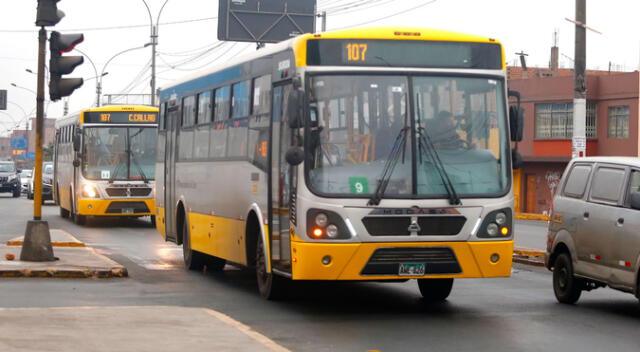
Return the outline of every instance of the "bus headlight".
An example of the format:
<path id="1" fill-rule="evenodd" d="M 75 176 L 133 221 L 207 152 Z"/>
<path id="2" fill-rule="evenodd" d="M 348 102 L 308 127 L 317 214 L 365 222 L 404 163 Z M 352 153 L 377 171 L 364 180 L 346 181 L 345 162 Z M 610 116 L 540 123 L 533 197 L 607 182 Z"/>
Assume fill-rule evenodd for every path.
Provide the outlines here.
<path id="1" fill-rule="evenodd" d="M 316 225 L 320 227 L 326 227 L 328 222 L 328 218 L 326 214 L 324 213 L 318 213 L 316 216 L 315 221 Z"/>
<path id="2" fill-rule="evenodd" d="M 476 236 L 479 238 L 507 238 L 511 236 L 513 219 L 512 221 L 512 210 L 509 208 L 505 208 L 490 212 L 485 217 Z"/>
<path id="3" fill-rule="evenodd" d="M 88 198 L 98 198 L 98 193 L 97 189 L 94 185 L 90 184 L 84 184 L 82 190 L 82 196 Z"/>
<path id="4" fill-rule="evenodd" d="M 345 222 L 340 215 L 331 211 L 316 209 L 309 209 L 307 213 L 307 234 L 310 239 L 347 239 L 351 238 L 351 233 Z"/>

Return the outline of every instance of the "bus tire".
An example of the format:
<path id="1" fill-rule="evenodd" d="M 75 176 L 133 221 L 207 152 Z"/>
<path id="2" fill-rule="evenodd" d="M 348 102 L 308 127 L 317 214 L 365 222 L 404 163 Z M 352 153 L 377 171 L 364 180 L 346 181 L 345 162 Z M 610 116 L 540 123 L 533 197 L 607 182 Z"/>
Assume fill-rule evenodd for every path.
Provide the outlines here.
<path id="1" fill-rule="evenodd" d="M 453 286 L 454 279 L 450 278 L 445 279 L 418 279 L 418 286 L 421 293 L 424 299 L 429 302 L 440 302 L 445 301 L 450 294 Z"/>
<path id="2" fill-rule="evenodd" d="M 572 264 L 571 258 L 569 254 L 565 252 L 558 255 L 554 262 L 553 269 L 553 285 L 554 293 L 558 302 L 566 304 L 573 304 L 577 302 L 581 295 L 583 284 L 581 280 L 575 277 Z"/>
<path id="3" fill-rule="evenodd" d="M 150 218 L 151 227 L 154 228 L 156 227 L 156 217 L 155 215 L 151 215 Z"/>
<path id="4" fill-rule="evenodd" d="M 59 208 L 59 213 L 60 217 L 65 218 L 69 217 L 69 211 L 61 206 Z"/>
<path id="5" fill-rule="evenodd" d="M 78 214 L 74 206 L 74 201 L 72 197 L 71 200 L 71 205 L 70 216 L 72 221 L 76 224 L 81 226 L 85 225 L 86 221 L 86 216 Z"/>
<path id="6" fill-rule="evenodd" d="M 258 288 L 261 296 L 269 300 L 278 300 L 283 298 L 286 289 L 285 287 L 286 283 L 284 278 L 278 276 L 273 273 L 267 273 L 266 267 L 266 260 L 267 260 L 263 244 L 262 237 L 258 236 L 256 251 L 256 272 Z"/>
<path id="7" fill-rule="evenodd" d="M 206 263 L 206 258 L 204 254 L 198 252 L 191 249 L 190 240 L 190 235 L 186 219 L 186 215 L 183 221 L 182 232 L 183 239 L 182 243 L 183 247 L 183 257 L 185 266 L 188 270 L 201 271 L 204 267 Z"/>

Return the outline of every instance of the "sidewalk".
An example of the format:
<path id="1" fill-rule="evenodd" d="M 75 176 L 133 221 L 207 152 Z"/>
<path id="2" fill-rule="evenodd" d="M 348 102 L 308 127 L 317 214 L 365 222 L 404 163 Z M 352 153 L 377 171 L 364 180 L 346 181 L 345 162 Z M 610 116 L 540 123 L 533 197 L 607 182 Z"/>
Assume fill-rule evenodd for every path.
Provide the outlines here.
<path id="1" fill-rule="evenodd" d="M 514 230 L 514 248 L 513 261 L 520 263 L 537 266 L 544 266 L 544 255 L 546 251 L 547 229 L 548 225 L 546 216 L 541 214 L 524 214 L 518 213 L 516 219 Z"/>
<path id="2" fill-rule="evenodd" d="M 9 240 L 6 245 L 0 245 L 0 278 L 5 277 L 45 277 L 68 278 L 99 278 L 126 277 L 128 273 L 126 268 L 118 263 L 98 253 L 93 249 L 85 246 L 82 242 L 63 230 L 51 229 L 50 233 L 54 254 L 59 260 L 48 262 L 28 262 L 19 260 L 22 247 L 23 236 Z M 13 261 L 7 258 L 8 253 L 14 256 Z"/>
<path id="3" fill-rule="evenodd" d="M 54 308 L 0 308 L 0 351 L 63 351 L 67 352 L 82 351 L 198 351 L 196 350 L 241 352 L 248 351 L 270 351 L 285 352 L 290 351 L 260 333 L 222 313 L 208 309 L 200 308 L 157 306 L 146 306 L 142 307 L 76 307 Z"/>

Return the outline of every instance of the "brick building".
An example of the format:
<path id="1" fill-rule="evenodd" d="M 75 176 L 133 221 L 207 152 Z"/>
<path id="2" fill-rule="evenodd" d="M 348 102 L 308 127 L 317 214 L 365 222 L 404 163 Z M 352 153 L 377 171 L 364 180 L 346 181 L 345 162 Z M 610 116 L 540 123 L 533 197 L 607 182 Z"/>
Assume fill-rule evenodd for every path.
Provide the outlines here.
<path id="1" fill-rule="evenodd" d="M 516 211 L 527 213 L 545 214 L 549 212 L 552 205 L 551 201 L 558 181 L 567 163 L 571 159 L 572 145 L 573 110 L 573 71 L 562 69 L 552 72 L 548 69 L 530 69 L 525 72 L 520 68 L 509 68 L 509 89 L 520 91 L 525 112 L 525 127 L 524 140 L 517 146 L 524 159 L 524 167 L 514 172 L 514 181 L 516 201 Z M 588 156 L 640 156 L 640 125 L 639 121 L 640 99 L 640 71 L 626 72 L 587 71 L 587 116 L 586 127 Z"/>

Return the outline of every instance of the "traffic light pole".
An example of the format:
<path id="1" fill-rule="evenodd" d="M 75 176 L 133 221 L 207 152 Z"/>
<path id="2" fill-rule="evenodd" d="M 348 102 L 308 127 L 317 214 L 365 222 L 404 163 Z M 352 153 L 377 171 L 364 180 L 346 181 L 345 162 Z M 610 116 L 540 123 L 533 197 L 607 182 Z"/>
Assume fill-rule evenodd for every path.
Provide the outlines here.
<path id="1" fill-rule="evenodd" d="M 26 229 L 20 256 L 20 261 L 53 261 L 57 259 L 53 254 L 49 229 L 47 221 L 42 221 L 42 165 L 43 157 L 42 142 L 44 119 L 44 84 L 47 31 L 42 25 L 39 34 L 38 68 L 37 81 L 36 130 L 35 143 L 36 151 L 35 168 L 33 177 L 34 191 L 34 220 L 28 221 Z"/>
<path id="2" fill-rule="evenodd" d="M 42 148 L 44 117 L 44 108 L 45 94 L 44 90 L 46 46 L 47 32 L 42 26 L 39 32 L 39 47 L 38 64 L 37 87 L 36 123 L 35 144 L 36 158 L 35 156 L 34 185 L 34 220 L 41 220 L 42 204 L 42 170 L 43 152 Z"/>

